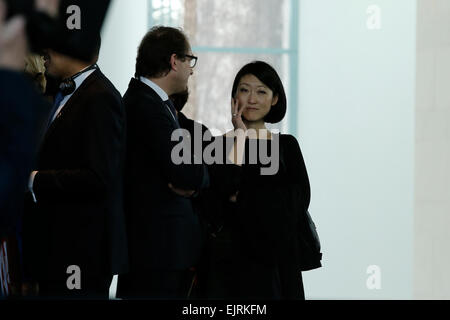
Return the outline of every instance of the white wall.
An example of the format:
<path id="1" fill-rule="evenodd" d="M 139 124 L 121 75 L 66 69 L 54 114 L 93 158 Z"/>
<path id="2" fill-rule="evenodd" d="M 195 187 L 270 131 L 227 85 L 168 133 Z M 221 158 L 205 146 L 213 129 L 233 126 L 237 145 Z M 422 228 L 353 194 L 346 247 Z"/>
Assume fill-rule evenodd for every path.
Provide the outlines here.
<path id="1" fill-rule="evenodd" d="M 129 80 L 134 76 L 137 51 L 140 42 L 147 31 L 148 27 L 148 21 L 147 0 L 135 0 L 131 1 L 121 0 L 112 0 L 102 30 L 102 44 L 98 64 L 102 71 L 116 87 L 122 95 L 127 91 Z M 115 275 L 110 290 L 110 297 L 115 298 L 117 279 Z"/>
<path id="2" fill-rule="evenodd" d="M 450 299 L 450 256 L 449 251 L 450 235 L 449 231 L 450 221 L 450 94 L 449 86 L 450 72 L 450 2 L 446 0 L 418 0 L 417 52 L 417 76 L 416 121 L 415 216 L 414 298 L 419 299 Z"/>
<path id="3" fill-rule="evenodd" d="M 148 21 L 147 0 L 135 0 L 131 1 L 121 0 L 112 0 L 102 31 L 102 45 L 100 53 L 99 62 L 100 68 L 122 94 L 124 94 L 128 86 L 130 79 L 134 76 L 136 55 L 139 44 L 148 29 Z"/>
<path id="4" fill-rule="evenodd" d="M 322 269 L 304 273 L 306 297 L 312 299 L 412 299 L 413 262 L 414 144 L 415 53 L 416 0 L 300 0 L 299 104 L 298 135 L 309 173 L 312 188 L 311 213 L 316 222 L 323 246 L 324 260 Z M 366 270 L 372 264 L 381 268 L 381 290 L 368 290 Z M 369 15 L 365 12 L 369 5 L 377 5 L 381 10 L 381 30 L 369 30 L 366 25 Z"/>

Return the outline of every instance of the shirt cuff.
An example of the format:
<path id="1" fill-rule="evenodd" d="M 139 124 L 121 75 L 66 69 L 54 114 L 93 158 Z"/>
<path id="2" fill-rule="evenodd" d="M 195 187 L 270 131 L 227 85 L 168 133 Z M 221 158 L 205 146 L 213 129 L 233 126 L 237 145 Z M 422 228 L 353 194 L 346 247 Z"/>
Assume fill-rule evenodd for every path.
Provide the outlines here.
<path id="1" fill-rule="evenodd" d="M 35 203 L 37 202 L 33 189 L 34 180 L 36 175 L 38 171 L 32 171 L 32 174 L 31 172 L 28 184 L 28 188 L 31 193 L 32 194 L 33 200 Z"/>

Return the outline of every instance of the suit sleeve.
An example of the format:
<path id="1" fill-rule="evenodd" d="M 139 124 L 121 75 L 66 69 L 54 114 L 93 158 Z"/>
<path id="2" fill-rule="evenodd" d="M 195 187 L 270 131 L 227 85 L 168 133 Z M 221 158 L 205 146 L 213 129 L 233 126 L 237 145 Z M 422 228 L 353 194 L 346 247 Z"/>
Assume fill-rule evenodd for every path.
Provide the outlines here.
<path id="1" fill-rule="evenodd" d="M 206 166 L 202 164 L 195 164 L 194 154 L 193 150 L 190 150 L 191 142 L 187 138 L 183 138 L 181 142 L 177 140 L 172 142 L 172 134 L 175 128 L 169 116 L 163 113 L 150 108 L 142 108 L 145 113 L 143 120 L 148 122 L 145 126 L 150 128 L 151 136 L 145 141 L 149 149 L 155 149 L 159 151 L 155 156 L 158 157 L 159 161 L 162 165 L 163 174 L 167 177 L 167 182 L 177 187 L 182 189 L 199 191 L 209 185 L 209 176 Z M 184 145 L 188 151 L 187 156 L 188 161 L 176 164 L 173 158 L 173 152 L 174 148 L 180 147 L 180 142 Z M 149 144 L 154 144 L 153 148 Z"/>
<path id="2" fill-rule="evenodd" d="M 35 177 L 33 188 L 38 202 L 47 200 L 56 201 L 90 201 L 98 199 L 102 199 L 106 196 L 108 189 L 114 185 L 114 180 L 120 168 L 125 140 L 125 122 L 122 102 L 120 98 L 106 91 L 100 94 L 96 94 L 85 109 L 85 120 L 83 124 L 83 135 L 81 161 L 83 167 L 67 170 L 52 170 L 38 171 Z"/>

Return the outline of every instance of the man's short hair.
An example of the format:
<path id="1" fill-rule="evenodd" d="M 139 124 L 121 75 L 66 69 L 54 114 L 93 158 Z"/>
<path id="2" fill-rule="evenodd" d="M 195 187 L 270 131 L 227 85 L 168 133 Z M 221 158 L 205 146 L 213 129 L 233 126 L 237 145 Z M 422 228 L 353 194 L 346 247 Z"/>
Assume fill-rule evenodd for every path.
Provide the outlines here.
<path id="1" fill-rule="evenodd" d="M 92 59 L 90 59 L 96 63 L 99 57 L 101 46 L 101 42 L 102 42 L 100 33 L 97 33 L 95 36 L 95 40 L 93 52 Z"/>
<path id="2" fill-rule="evenodd" d="M 142 40 L 138 50 L 138 54 L 136 60 L 136 67 L 135 76 L 154 77 L 161 77 L 169 73 L 171 69 L 170 59 L 172 54 L 176 54 L 181 58 L 188 53 L 189 44 L 186 35 L 179 29 L 162 26 L 155 26 L 149 30 Z"/>

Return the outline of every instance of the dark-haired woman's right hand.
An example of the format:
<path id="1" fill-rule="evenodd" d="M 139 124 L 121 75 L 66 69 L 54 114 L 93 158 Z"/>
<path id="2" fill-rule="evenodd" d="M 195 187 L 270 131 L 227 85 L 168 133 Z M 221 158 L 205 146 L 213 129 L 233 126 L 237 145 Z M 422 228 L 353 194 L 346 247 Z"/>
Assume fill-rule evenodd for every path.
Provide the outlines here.
<path id="1" fill-rule="evenodd" d="M 232 98 L 231 103 L 232 122 L 234 127 L 234 131 L 226 134 L 227 136 L 231 135 L 234 139 L 234 147 L 230 151 L 228 155 L 228 159 L 233 163 L 239 166 L 241 166 L 243 162 L 244 151 L 247 132 L 247 128 L 245 124 L 242 119 L 242 114 L 246 107 L 239 105 L 239 100 Z"/>
<path id="2" fill-rule="evenodd" d="M 242 119 L 242 114 L 245 109 L 245 106 L 241 106 L 240 107 L 238 99 L 232 98 L 231 103 L 232 123 L 234 127 L 235 130 L 240 129 L 244 131 L 244 132 L 248 130 Z"/>

